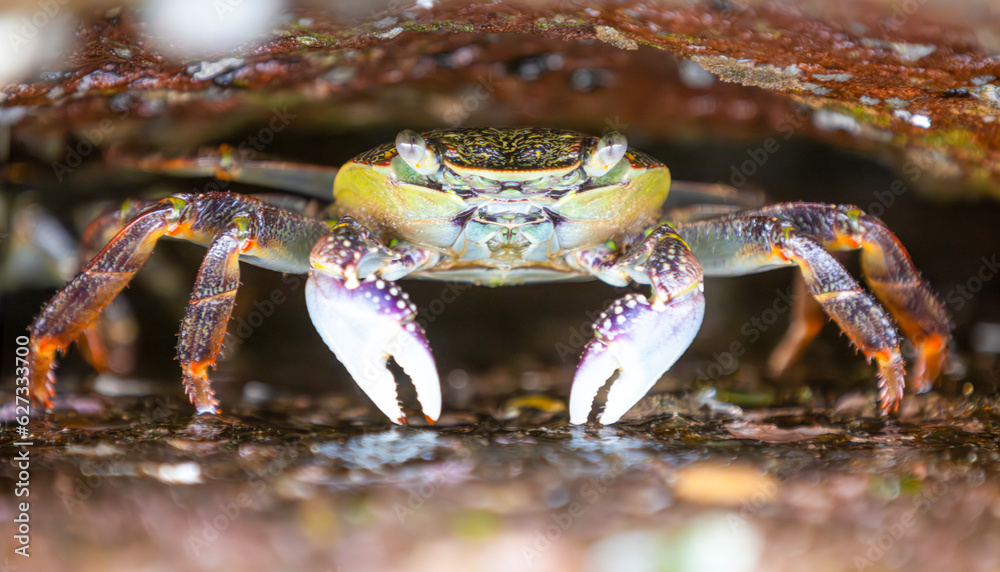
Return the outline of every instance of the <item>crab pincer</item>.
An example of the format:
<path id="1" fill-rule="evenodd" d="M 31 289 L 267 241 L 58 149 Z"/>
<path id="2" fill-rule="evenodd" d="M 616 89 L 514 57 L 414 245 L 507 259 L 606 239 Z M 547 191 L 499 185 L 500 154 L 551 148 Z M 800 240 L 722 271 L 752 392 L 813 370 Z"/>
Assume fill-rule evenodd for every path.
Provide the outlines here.
<path id="1" fill-rule="evenodd" d="M 602 424 L 614 423 L 642 398 L 685 351 L 699 330 L 704 314 L 704 294 L 700 291 L 694 291 L 657 309 L 643 295 L 630 294 L 616 301 L 599 318 L 594 327 L 594 338 L 586 345 L 574 379 L 569 406 L 571 424 L 585 424 L 598 391 L 615 372 L 620 372 L 608 392 L 605 408 L 599 419 Z"/>
<path id="2" fill-rule="evenodd" d="M 667 225 L 662 225 L 630 253 L 611 267 L 653 287 L 652 299 L 639 294 L 629 294 L 615 301 L 594 323 L 594 338 L 586 345 L 575 375 L 569 403 L 570 424 L 586 423 L 599 390 L 611 376 L 619 373 L 608 392 L 605 408 L 599 419 L 602 424 L 615 423 L 648 392 L 660 377 L 671 367 L 690 345 L 701 326 L 704 314 L 703 273 L 700 265 L 681 238 Z"/>
<path id="3" fill-rule="evenodd" d="M 432 423 L 440 416 L 441 398 L 439 377 L 424 331 L 416 321 L 417 309 L 406 293 L 393 282 L 380 278 L 373 273 L 359 279 L 357 271 L 370 255 L 380 256 L 378 249 L 361 247 L 357 236 L 339 236 L 335 233 L 325 237 L 316 244 L 311 255 L 311 267 L 305 293 L 307 306 L 312 322 L 323 339 L 362 389 L 389 419 L 399 424 L 406 424 L 406 418 L 399 404 L 394 376 L 386 367 L 389 357 L 393 357 L 399 366 L 410 376 L 426 419 Z M 353 228 L 340 229 L 350 232 Z"/>

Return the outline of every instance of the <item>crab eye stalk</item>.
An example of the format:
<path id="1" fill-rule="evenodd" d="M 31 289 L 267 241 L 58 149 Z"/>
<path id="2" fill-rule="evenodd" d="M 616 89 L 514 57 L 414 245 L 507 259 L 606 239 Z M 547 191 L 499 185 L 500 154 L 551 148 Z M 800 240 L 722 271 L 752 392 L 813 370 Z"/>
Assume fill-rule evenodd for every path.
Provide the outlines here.
<path id="1" fill-rule="evenodd" d="M 584 170 L 589 176 L 596 177 L 602 176 L 612 168 L 625 156 L 627 149 L 627 140 L 625 136 L 617 132 L 612 132 L 603 136 L 599 141 L 596 147 L 584 165 Z"/>
<path id="2" fill-rule="evenodd" d="M 396 136 L 395 143 L 398 155 L 412 168 L 422 175 L 427 176 L 436 172 L 439 167 L 439 163 L 433 152 L 427 145 L 424 139 L 417 133 L 411 130 L 403 130 Z"/>

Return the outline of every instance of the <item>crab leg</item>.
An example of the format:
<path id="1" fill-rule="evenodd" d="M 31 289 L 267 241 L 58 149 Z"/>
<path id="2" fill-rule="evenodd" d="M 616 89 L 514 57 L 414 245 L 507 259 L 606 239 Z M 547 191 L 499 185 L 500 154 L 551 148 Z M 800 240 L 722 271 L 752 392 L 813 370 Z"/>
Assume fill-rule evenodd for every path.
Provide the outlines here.
<path id="1" fill-rule="evenodd" d="M 703 273 L 698 261 L 678 234 L 668 225 L 663 225 L 619 259 L 600 249 L 583 252 L 579 258 L 580 264 L 606 282 L 622 285 L 631 280 L 652 285 L 652 296 L 648 300 L 644 295 L 630 294 L 615 301 L 598 319 L 594 326 L 594 338 L 586 345 L 575 375 L 570 397 L 570 422 L 574 424 L 586 423 L 598 391 L 616 371 L 620 373 L 608 392 L 605 408 L 599 419 L 602 424 L 614 423 L 642 398 L 688 347 L 700 327 L 704 312 Z"/>
<path id="2" fill-rule="evenodd" d="M 707 275 L 726 276 L 747 274 L 790 265 L 798 265 L 809 291 L 822 308 L 840 327 L 857 348 L 870 360 L 875 359 L 879 365 L 880 411 L 886 415 L 898 407 L 904 387 L 904 363 L 899 350 L 899 338 L 891 319 L 879 303 L 864 291 L 836 259 L 815 239 L 798 231 L 791 223 L 771 217 L 735 215 L 730 217 L 678 225 L 678 230 L 699 257 Z"/>
<path id="3" fill-rule="evenodd" d="M 131 167 L 153 173 L 160 173 L 180 177 L 215 177 L 222 181 L 236 181 L 242 183 L 279 189 L 285 192 L 293 192 L 329 201 L 332 197 L 333 184 L 338 168 L 282 161 L 252 159 L 254 152 L 239 150 L 227 145 L 223 145 L 215 149 L 202 151 L 198 156 L 167 158 L 153 156 L 137 158 L 118 152 L 109 153 L 107 161 L 118 166 Z"/>
<path id="4" fill-rule="evenodd" d="M 103 309 L 122 289 L 145 262 L 159 238 L 177 218 L 178 205 L 169 199 L 148 209 L 130 223 L 47 304 L 30 328 L 29 378 L 34 401 L 50 408 L 55 379 L 52 370 L 56 354 L 65 350 L 100 314 Z"/>
<path id="5" fill-rule="evenodd" d="M 386 368 L 388 358 L 392 356 L 411 378 L 424 414 L 429 422 L 435 422 L 440 415 L 441 403 L 440 384 L 435 364 L 423 330 L 416 322 L 417 309 L 406 293 L 393 282 L 381 277 L 403 275 L 420 266 L 433 262 L 434 256 L 417 248 L 396 252 L 388 249 L 374 238 L 369 231 L 347 216 L 316 243 L 310 256 L 311 267 L 306 287 L 307 307 L 317 331 L 363 390 L 389 419 L 403 425 L 407 421 L 400 407 L 393 375 Z"/>
<path id="6" fill-rule="evenodd" d="M 218 412 L 218 403 L 210 386 L 207 369 L 214 366 L 219 354 L 234 304 L 240 276 L 238 258 L 240 253 L 249 246 L 251 221 L 244 217 L 237 217 L 220 233 L 215 236 L 201 265 L 182 323 L 177 346 L 177 356 L 182 368 L 186 393 L 199 414 L 206 413 L 214 414 Z"/>
<path id="7" fill-rule="evenodd" d="M 184 373 L 187 392 L 199 413 L 216 411 L 216 404 L 210 388 L 206 371 L 218 354 L 238 281 L 237 256 L 253 263 L 279 271 L 304 273 L 308 267 L 308 248 L 329 229 L 325 223 L 281 211 L 250 197 L 227 193 L 209 193 L 201 195 L 177 194 L 146 207 L 113 238 L 45 307 L 31 327 L 29 376 L 35 401 L 50 406 L 54 380 L 53 367 L 56 354 L 65 350 L 101 313 L 104 308 L 128 283 L 148 258 L 157 240 L 165 235 L 211 246 L 199 273 L 182 329 L 178 352 Z"/>
<path id="8" fill-rule="evenodd" d="M 673 179 L 670 184 L 670 191 L 664 208 L 672 210 L 689 206 L 728 206 L 743 209 L 757 208 L 763 205 L 765 201 L 764 193 L 758 191 L 743 189 L 717 183 L 713 184 L 679 180 Z"/>
<path id="9" fill-rule="evenodd" d="M 887 308 L 917 350 L 916 361 L 910 373 L 909 382 L 911 390 L 917 393 L 927 391 L 941 372 L 947 359 L 952 327 L 948 313 L 927 282 L 922 279 L 905 249 L 894 234 L 878 219 L 864 213 L 855 206 L 806 203 L 787 203 L 762 208 L 745 214 L 749 215 L 771 216 L 790 222 L 801 232 L 814 237 L 829 250 L 861 250 L 862 274 L 875 295 Z"/>
<path id="10" fill-rule="evenodd" d="M 779 377 L 801 354 L 809 344 L 818 334 L 826 323 L 828 318 L 820 304 L 811 295 L 807 285 L 801 274 L 797 274 L 794 279 L 789 326 L 783 337 L 770 355 L 767 365 L 767 375 L 773 378 Z"/>

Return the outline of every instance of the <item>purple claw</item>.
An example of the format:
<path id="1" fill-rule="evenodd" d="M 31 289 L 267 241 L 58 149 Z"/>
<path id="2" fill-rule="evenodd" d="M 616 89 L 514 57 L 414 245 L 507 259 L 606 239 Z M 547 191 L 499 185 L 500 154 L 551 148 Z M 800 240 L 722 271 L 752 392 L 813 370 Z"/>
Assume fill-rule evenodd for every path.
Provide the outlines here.
<path id="1" fill-rule="evenodd" d="M 587 422 L 595 398 L 599 390 L 616 371 L 621 372 L 609 391 L 605 408 L 598 422 L 604 424 L 615 423 L 652 388 L 655 383 L 674 363 L 688 347 L 699 329 L 704 315 L 704 294 L 697 288 L 658 307 L 651 304 L 644 295 L 630 294 L 614 302 L 594 325 L 594 339 L 587 344 L 576 372 L 570 396 L 570 424 L 583 424 Z"/>
<path id="2" fill-rule="evenodd" d="M 423 330 L 415 321 L 417 310 L 402 290 L 393 282 L 372 278 L 348 289 L 343 280 L 315 268 L 311 272 L 306 287 L 306 300 L 311 319 L 318 332 L 361 388 L 394 423 L 405 424 L 405 417 L 398 402 L 395 380 L 385 366 L 389 357 L 394 357 L 396 361 L 411 378 L 425 416 L 432 422 L 439 418 L 441 407 L 440 384 L 435 364 Z"/>

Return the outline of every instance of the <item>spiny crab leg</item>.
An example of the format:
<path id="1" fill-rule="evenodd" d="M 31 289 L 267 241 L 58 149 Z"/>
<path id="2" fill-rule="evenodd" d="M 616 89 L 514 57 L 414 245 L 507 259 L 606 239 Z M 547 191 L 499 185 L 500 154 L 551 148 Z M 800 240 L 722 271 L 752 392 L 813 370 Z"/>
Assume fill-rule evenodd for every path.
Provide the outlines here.
<path id="1" fill-rule="evenodd" d="M 176 226 L 184 203 L 170 198 L 149 208 L 124 229 L 65 286 L 53 297 L 30 327 L 29 377 L 33 402 L 51 409 L 55 383 L 54 367 L 57 355 L 62 352 L 96 320 L 105 307 L 127 284 L 148 258 L 156 242 L 172 225 Z"/>
<path id="2" fill-rule="evenodd" d="M 851 205 L 832 205 L 813 203 L 786 203 L 761 208 L 741 214 L 745 216 L 770 216 L 790 222 L 798 230 L 813 237 L 829 250 L 861 250 L 861 263 L 863 276 L 873 292 L 895 319 L 900 328 L 914 345 L 917 355 L 909 376 L 909 386 L 914 393 L 926 392 L 947 364 L 952 325 L 947 311 L 930 286 L 920 275 L 906 250 L 895 235 L 878 219 Z M 814 335 L 818 331 L 814 328 L 809 331 Z"/>
<path id="3" fill-rule="evenodd" d="M 325 223 L 274 208 L 250 197 L 227 193 L 207 193 L 198 195 L 178 194 L 145 206 L 130 204 L 125 207 L 126 215 L 139 211 L 83 269 L 79 274 L 54 296 L 31 326 L 29 369 L 32 400 L 50 408 L 55 381 L 54 368 L 57 354 L 63 352 L 101 313 L 105 307 L 128 283 L 149 257 L 162 235 L 208 245 L 181 327 L 177 351 L 187 394 L 199 414 L 218 413 L 218 403 L 211 388 L 209 374 L 219 355 L 239 280 L 238 260 L 242 258 L 272 269 L 290 272 L 305 272 L 307 255 L 312 244 L 329 229 Z M 114 216 L 105 221 L 114 227 Z"/>
<path id="4" fill-rule="evenodd" d="M 344 219 L 314 246 L 310 259 L 311 266 L 306 287 L 307 307 L 315 328 L 361 388 L 390 420 L 400 424 L 406 424 L 406 418 L 399 405 L 395 380 L 386 366 L 389 356 L 393 358 L 412 379 L 422 409 L 428 421 L 433 423 L 440 416 L 441 404 L 440 382 L 435 364 L 423 330 L 416 322 L 417 308 L 394 282 L 379 278 L 375 273 L 359 276 L 358 267 L 369 266 L 368 261 L 372 256 L 381 258 L 385 255 L 383 247 L 370 237 L 365 229 L 349 219 Z"/>
<path id="5" fill-rule="evenodd" d="M 668 225 L 663 225 L 620 261 L 611 263 L 610 267 L 600 268 L 600 262 L 591 268 L 592 272 L 607 277 L 608 273 L 617 271 L 641 281 L 650 283 L 653 289 L 652 299 L 633 293 L 617 300 L 598 319 L 594 326 L 594 338 L 586 346 L 576 372 L 570 396 L 570 424 L 586 424 L 598 391 L 615 372 L 619 372 L 608 393 L 605 408 L 598 421 L 603 424 L 615 423 L 647 393 L 688 347 L 700 328 L 704 313 L 704 299 L 701 267 L 681 238 Z"/>
<path id="6" fill-rule="evenodd" d="M 797 265 L 811 295 L 869 361 L 876 360 L 879 370 L 879 409 L 881 414 L 886 415 L 896 410 L 902 397 L 905 383 L 905 366 L 900 350 L 900 338 L 888 313 L 844 268 L 823 246 L 821 232 L 819 238 L 796 229 L 806 216 L 796 217 L 795 223 L 775 217 L 757 216 L 751 211 L 723 218 L 677 225 L 678 230 L 697 255 L 709 276 L 741 275 L 783 266 Z M 925 286 L 916 282 L 920 294 Z"/>

